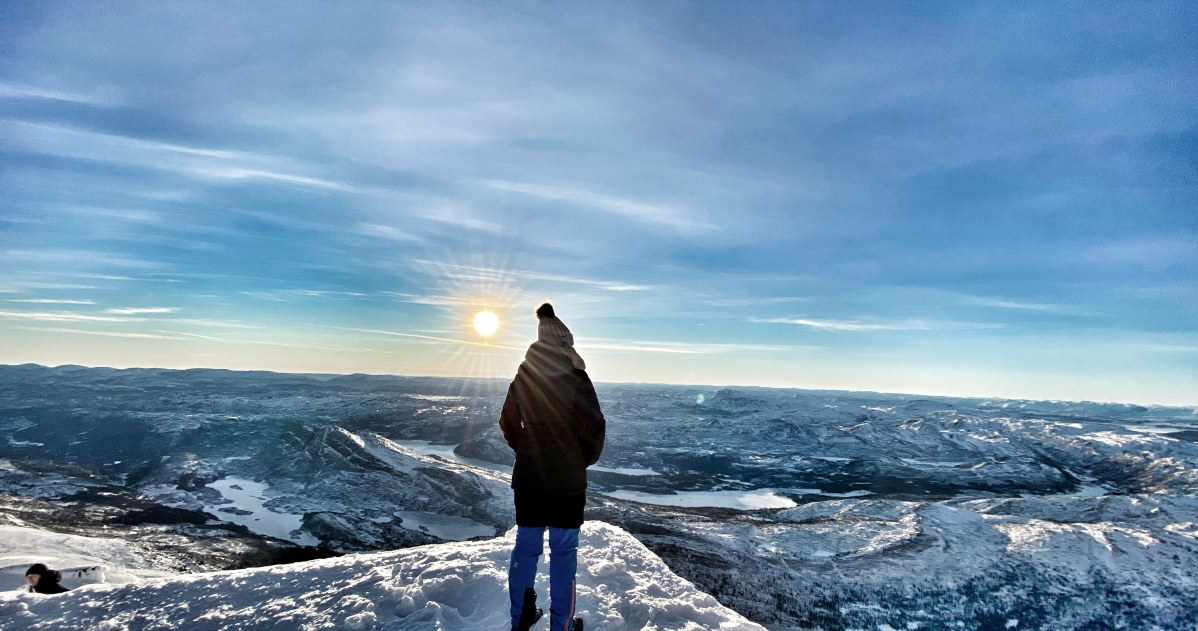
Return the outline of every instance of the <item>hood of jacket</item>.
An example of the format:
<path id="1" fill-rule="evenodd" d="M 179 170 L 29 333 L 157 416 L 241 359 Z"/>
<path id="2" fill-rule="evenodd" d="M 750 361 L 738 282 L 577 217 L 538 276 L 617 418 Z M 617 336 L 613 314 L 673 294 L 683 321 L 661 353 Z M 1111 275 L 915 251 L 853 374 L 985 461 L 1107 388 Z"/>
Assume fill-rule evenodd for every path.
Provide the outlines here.
<path id="1" fill-rule="evenodd" d="M 553 379 L 571 374 L 576 369 L 570 355 L 562 352 L 562 348 L 543 342 L 538 341 L 531 344 L 526 353 L 524 364 L 526 368 L 546 379 Z"/>

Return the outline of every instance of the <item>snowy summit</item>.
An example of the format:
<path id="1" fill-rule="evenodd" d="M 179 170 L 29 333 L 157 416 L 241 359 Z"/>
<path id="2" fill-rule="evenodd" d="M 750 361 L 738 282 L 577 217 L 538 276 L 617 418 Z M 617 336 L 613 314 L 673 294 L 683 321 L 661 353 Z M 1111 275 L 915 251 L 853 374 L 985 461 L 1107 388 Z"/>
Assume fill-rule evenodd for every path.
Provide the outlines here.
<path id="1" fill-rule="evenodd" d="M 23 592 L 9 567 L 0 573 L 8 589 L 0 593 L 0 629 L 30 629 L 123 631 L 144 630 L 287 630 L 346 629 L 475 631 L 508 629 L 506 570 L 515 531 L 491 540 L 451 543 L 259 568 L 144 579 L 133 578 L 138 572 L 112 567 L 107 542 L 96 540 L 94 564 L 109 564 L 109 575 L 120 575 L 131 582 L 85 584 L 66 594 L 51 596 Z M 579 551 L 578 610 L 591 629 L 621 630 L 751 631 L 764 629 L 725 607 L 678 576 L 627 532 L 603 522 L 588 522 L 583 528 Z M 536 589 L 547 603 L 548 579 L 543 572 Z M 6 541 L 0 562 L 8 566 L 14 558 Z"/>

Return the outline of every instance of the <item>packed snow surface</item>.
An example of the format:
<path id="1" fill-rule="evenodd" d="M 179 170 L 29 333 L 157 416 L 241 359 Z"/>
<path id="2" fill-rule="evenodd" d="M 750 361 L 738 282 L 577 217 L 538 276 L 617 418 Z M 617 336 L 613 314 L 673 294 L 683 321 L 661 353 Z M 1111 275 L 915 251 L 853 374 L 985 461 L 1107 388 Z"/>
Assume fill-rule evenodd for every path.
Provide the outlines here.
<path id="1" fill-rule="evenodd" d="M 468 631 L 509 629 L 506 573 L 515 530 L 503 537 L 481 541 L 442 544 L 255 569 L 186 575 L 121 584 L 89 584 L 62 595 L 29 594 L 14 587 L 0 594 L 0 629 L 118 631 L 183 629 L 194 631 L 351 629 L 389 631 Z M 577 613 L 587 621 L 587 628 L 605 631 L 643 630 L 648 631 L 765 631 L 671 572 L 664 563 L 629 534 L 606 523 L 592 522 L 583 526 L 579 552 Z M 543 558 L 536 588 L 543 607 L 548 608 L 547 559 Z"/>
<path id="2" fill-rule="evenodd" d="M 699 491 L 658 494 L 635 491 L 618 491 L 607 493 L 610 497 L 663 506 L 694 507 L 720 507 L 747 510 L 782 508 L 794 508 L 797 504 L 793 500 L 780 496 L 769 490 L 745 491 L 729 491 Z"/>
<path id="3" fill-rule="evenodd" d="M 98 567 L 99 571 L 91 572 L 81 581 L 65 572 L 62 583 L 68 587 L 75 587 L 88 582 L 103 582 L 122 583 L 171 575 L 156 569 L 145 558 L 145 551 L 126 541 L 89 537 L 51 532 L 22 526 L 0 526 L 0 591 L 23 587 L 25 571 L 34 563 L 44 563 L 54 569 Z M 0 617 L 0 626 L 5 623 Z"/>

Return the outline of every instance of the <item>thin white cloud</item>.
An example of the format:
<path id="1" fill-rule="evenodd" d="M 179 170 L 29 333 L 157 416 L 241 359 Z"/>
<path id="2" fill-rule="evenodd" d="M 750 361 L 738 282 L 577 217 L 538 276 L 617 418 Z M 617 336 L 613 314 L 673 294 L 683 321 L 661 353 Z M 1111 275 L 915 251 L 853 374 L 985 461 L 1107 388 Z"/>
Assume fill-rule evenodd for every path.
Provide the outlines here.
<path id="1" fill-rule="evenodd" d="M 0 310 L 0 318 L 14 320 L 28 320 L 54 322 L 83 322 L 116 323 L 147 322 L 147 317 L 132 317 L 144 314 L 146 310 L 127 309 L 104 315 L 97 315 L 64 311 L 48 312 L 25 312 Z M 264 327 L 234 321 L 188 318 L 157 318 L 152 321 L 156 324 L 170 323 L 178 325 L 245 330 L 258 330 Z M 154 314 L 176 313 L 177 309 L 169 311 L 153 311 Z"/>
<path id="2" fill-rule="evenodd" d="M 545 200 L 592 208 L 647 223 L 665 226 L 682 233 L 696 233 L 709 231 L 712 227 L 697 217 L 695 212 L 676 206 L 646 203 L 622 197 L 580 189 L 541 184 L 515 182 L 498 180 L 484 180 L 481 184 L 494 189 L 519 193 Z"/>
<path id="3" fill-rule="evenodd" d="M 477 217 L 476 212 L 472 207 L 455 201 L 442 200 L 435 203 L 427 204 L 411 209 L 410 214 L 415 217 L 426 219 L 451 226 L 464 228 L 492 234 L 500 234 L 503 230 L 503 225 L 498 222 Z"/>
<path id="4" fill-rule="evenodd" d="M 179 308 L 163 307 L 152 307 L 140 308 L 134 307 L 132 308 L 110 308 L 105 310 L 105 313 L 117 315 L 130 315 L 153 314 L 165 314 L 178 312 Z"/>
<path id="5" fill-rule="evenodd" d="M 92 305 L 97 304 L 92 300 L 55 299 L 10 299 L 9 302 L 20 303 L 45 304 L 83 305 Z"/>
<path id="6" fill-rule="evenodd" d="M 917 319 L 890 321 L 863 322 L 854 320 L 816 319 L 806 318 L 772 318 L 770 319 L 751 319 L 750 322 L 796 325 L 824 330 L 857 332 L 870 331 L 914 331 L 937 330 L 988 329 L 1005 328 L 1006 325 L 999 323 L 983 323 L 921 320 Z"/>
<path id="7" fill-rule="evenodd" d="M 0 318 L 46 321 L 71 321 L 94 322 L 143 322 L 145 318 L 137 318 L 83 314 L 68 312 L 26 312 L 0 311 Z"/>
<path id="8" fill-rule="evenodd" d="M 47 268 L 60 267 L 75 269 L 86 269 L 98 267 L 117 267 L 148 271 L 161 270 L 167 267 L 166 263 L 135 258 L 122 254 L 92 250 L 58 248 L 47 248 L 43 249 L 18 249 L 0 250 L 0 259 L 5 259 L 15 264 L 37 264 L 42 271 Z M 104 276 L 91 276 L 95 278 L 110 280 L 134 280 L 126 277 Z M 64 276 L 87 277 L 86 274 L 72 271 L 60 274 Z"/>
<path id="9" fill-rule="evenodd" d="M 225 167 L 192 167 L 184 170 L 189 173 L 214 179 L 238 180 L 253 179 L 269 180 L 312 187 L 324 188 L 348 192 L 362 192 L 362 190 L 347 184 L 320 178 L 296 175 L 282 172 L 233 166 Z"/>
<path id="10" fill-rule="evenodd" d="M 459 304 L 464 305 L 470 302 L 466 299 L 462 298 L 453 298 L 444 296 L 422 295 L 391 291 L 384 291 L 379 294 L 388 297 L 397 302 L 415 304 L 434 306 L 443 306 L 447 304 Z"/>
<path id="11" fill-rule="evenodd" d="M 423 242 L 422 238 L 388 225 L 368 223 L 361 223 L 356 228 L 356 232 L 363 235 L 391 241 L 402 242 Z"/>
<path id="12" fill-rule="evenodd" d="M 773 297 L 765 296 L 758 298 L 747 297 L 743 298 L 730 298 L 708 295 L 703 298 L 704 306 L 711 307 L 740 308 L 744 307 L 753 308 L 759 308 L 765 305 L 782 305 L 800 302 L 807 302 L 813 299 L 808 296 L 779 296 Z"/>
<path id="13" fill-rule="evenodd" d="M 1192 235 L 1180 230 L 1177 234 L 1153 234 L 1133 236 L 1105 242 L 1080 251 L 1076 255 L 1076 259 L 1090 265 L 1113 266 L 1135 266 L 1147 269 L 1166 269 L 1182 262 L 1192 262 L 1198 259 L 1198 247 Z"/>
<path id="14" fill-rule="evenodd" d="M 16 327 L 20 330 L 24 330 L 55 333 L 77 334 L 110 337 L 141 339 L 170 340 L 180 341 L 186 338 L 184 338 L 168 335 L 145 333 L 117 332 L 51 327 Z"/>
<path id="15" fill-rule="evenodd" d="M 0 98 L 20 98 L 53 100 L 105 107 L 120 105 L 120 102 L 113 98 L 52 89 L 29 85 L 0 82 Z"/>
<path id="16" fill-rule="evenodd" d="M 207 340 L 211 341 L 226 342 L 226 339 L 217 337 L 193 333 L 173 331 L 158 330 L 155 332 L 167 335 L 178 336 L 183 336 L 189 338 L 194 338 Z"/>
<path id="17" fill-rule="evenodd" d="M 679 354 L 706 354 L 706 351 L 677 344 L 645 342 L 589 342 L 585 343 L 580 340 L 576 343 L 576 348 L 587 350 L 599 350 Z"/>
<path id="18" fill-rule="evenodd" d="M 655 289 L 654 285 L 632 283 L 621 281 L 597 280 L 578 277 L 529 271 L 467 265 L 417 259 L 416 263 L 435 269 L 442 276 L 455 280 L 476 282 L 511 283 L 538 280 L 576 285 L 583 285 L 616 292 L 647 291 Z"/>
<path id="19" fill-rule="evenodd" d="M 166 319 L 155 320 L 156 325 L 167 322 L 177 324 L 203 327 L 245 330 L 259 330 L 264 328 L 263 326 L 247 324 L 239 321 L 229 321 L 195 318 L 164 318 Z"/>
<path id="20" fill-rule="evenodd" d="M 712 354 L 743 351 L 752 352 L 787 352 L 815 348 L 810 346 L 750 344 L 744 343 L 700 343 L 609 339 L 577 338 L 576 346 L 580 351 L 601 350 L 617 351 L 680 354 Z"/>
<path id="21" fill-rule="evenodd" d="M 521 273 L 517 271 L 492 267 L 477 266 L 423 259 L 419 259 L 411 262 L 422 267 L 430 274 L 451 280 L 458 281 L 505 284 L 514 283 L 522 278 Z"/>
<path id="22" fill-rule="evenodd" d="M 103 133 L 50 124 L 0 118 L 0 131 L 12 144 L 33 152 L 165 170 L 200 179 L 233 180 L 268 180 L 304 186 L 359 193 L 368 192 L 348 184 L 300 173 L 305 168 L 293 159 L 241 151 L 196 147 Z"/>
<path id="23" fill-rule="evenodd" d="M 24 291 L 40 289 L 45 290 L 96 290 L 102 288 L 95 285 L 87 285 L 64 283 L 34 282 L 17 281 L 11 286 L 6 288 L 0 289 L 0 292 L 7 293 L 20 293 Z"/>
<path id="24" fill-rule="evenodd" d="M 132 339 L 162 340 L 173 341 L 194 341 L 198 339 L 242 345 L 263 346 L 345 352 L 372 352 L 371 349 L 364 349 L 324 345 L 302 344 L 265 340 L 241 340 L 233 341 L 207 336 L 180 332 L 158 331 L 151 333 L 121 332 L 51 327 L 16 327 L 17 330 L 23 330 L 63 334 L 73 334 Z"/>
<path id="25" fill-rule="evenodd" d="M 248 297 L 278 302 L 283 302 L 305 298 L 323 298 L 337 300 L 349 300 L 367 297 L 371 294 L 357 292 L 298 289 L 288 289 L 284 290 L 244 291 L 238 293 Z"/>
<path id="26" fill-rule="evenodd" d="M 978 296 L 962 296 L 962 302 L 973 305 L 1009 309 L 1061 313 L 1070 310 L 1063 305 L 1044 303 L 1030 303 L 1003 299 Z"/>
<path id="27" fill-rule="evenodd" d="M 867 323 L 845 320 L 830 320 L 799 318 L 774 318 L 754 320 L 755 322 L 785 324 L 795 325 L 827 330 L 844 331 L 870 331 L 893 330 L 930 330 L 934 328 L 928 321 L 910 320 L 900 322 L 878 323 Z"/>
<path id="28" fill-rule="evenodd" d="M 247 339 L 249 340 L 237 340 L 231 343 L 241 345 L 264 346 L 281 348 L 304 349 L 324 351 L 362 353 L 377 352 L 372 349 L 353 347 L 347 347 L 322 344 L 308 344 L 269 340 Z"/>
<path id="29" fill-rule="evenodd" d="M 519 347 L 460 339 L 384 330 L 340 327 L 325 325 L 319 325 L 325 328 L 358 332 L 379 335 L 419 339 L 455 344 L 514 350 L 524 350 L 524 347 Z"/>
<path id="30" fill-rule="evenodd" d="M 94 221 L 100 218 L 117 220 L 123 222 L 162 227 L 163 226 L 175 226 L 178 222 L 173 222 L 161 213 L 152 210 L 123 208 L 112 208 L 89 205 L 70 204 L 62 206 L 62 210 L 84 216 L 89 220 Z"/>
<path id="31" fill-rule="evenodd" d="M 527 272 L 529 273 L 520 273 L 521 277 L 557 282 L 568 284 L 591 286 L 609 291 L 621 292 L 648 291 L 655 289 L 653 285 L 629 283 L 618 281 L 594 280 L 560 275 L 546 274 Z"/>

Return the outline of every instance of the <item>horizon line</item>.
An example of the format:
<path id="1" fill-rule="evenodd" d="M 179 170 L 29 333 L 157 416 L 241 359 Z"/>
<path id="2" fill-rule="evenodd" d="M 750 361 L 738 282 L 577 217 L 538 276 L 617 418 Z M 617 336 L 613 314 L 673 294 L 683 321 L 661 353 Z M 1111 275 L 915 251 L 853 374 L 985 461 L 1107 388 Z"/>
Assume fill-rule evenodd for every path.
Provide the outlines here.
<path id="1" fill-rule="evenodd" d="M 796 390 L 808 392 L 862 394 L 893 396 L 922 397 L 939 399 L 996 400 L 1041 403 L 1064 403 L 1135 406 L 1157 408 L 1193 409 L 1198 415 L 1198 403 L 1181 404 L 1148 403 L 1132 401 L 1102 401 L 1079 399 L 1044 399 L 990 395 L 964 395 L 829 388 L 805 388 L 797 386 L 773 386 L 737 383 L 721 384 L 709 384 L 633 381 L 596 381 L 596 384 L 662 386 L 720 389 L 725 388 L 750 388 L 770 390 Z M 63 364 L 52 366 L 35 362 L 25 362 L 18 364 L 0 363 L 0 369 L 33 366 L 48 369 L 57 369 L 75 367 L 90 370 L 156 370 L 180 372 L 202 370 L 248 373 L 266 373 L 282 375 L 343 377 L 356 375 L 413 379 L 478 380 L 506 380 L 510 377 L 492 377 L 372 373 L 298 372 L 267 369 L 241 369 L 206 366 L 196 366 L 188 368 L 172 368 L 157 366 L 92 366 L 81 364 Z"/>

